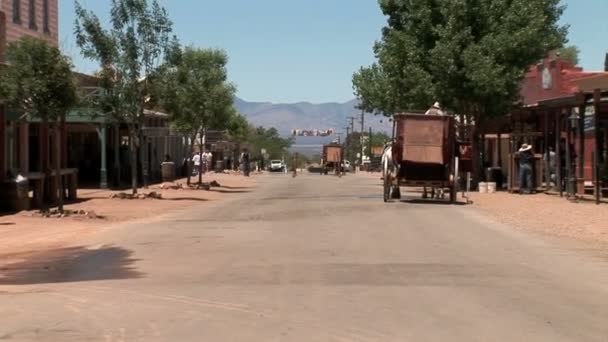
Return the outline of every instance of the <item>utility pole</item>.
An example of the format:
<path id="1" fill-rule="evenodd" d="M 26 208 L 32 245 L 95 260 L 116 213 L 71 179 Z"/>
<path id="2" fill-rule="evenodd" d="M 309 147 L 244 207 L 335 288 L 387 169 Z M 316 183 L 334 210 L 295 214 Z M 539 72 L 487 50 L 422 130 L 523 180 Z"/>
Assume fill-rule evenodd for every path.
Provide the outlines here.
<path id="1" fill-rule="evenodd" d="M 355 121 L 355 117 L 353 116 L 351 116 L 347 118 L 351 121 L 350 122 L 351 132 L 354 133 L 355 131 L 354 123 Z"/>
<path id="2" fill-rule="evenodd" d="M 363 109 L 361 112 L 361 117 L 360 121 L 361 127 L 360 133 L 361 131 L 360 137 L 361 151 L 360 164 L 359 162 L 360 168 L 363 166 L 364 146 L 363 139 L 365 130 L 364 127 L 364 116 L 365 112 Z"/>
<path id="3" fill-rule="evenodd" d="M 370 125 L 369 130 L 369 140 L 368 138 L 369 149 L 370 165 L 371 167 L 371 159 L 373 151 L 372 138 L 372 128 Z"/>
<path id="4" fill-rule="evenodd" d="M 341 144 L 341 135 L 345 134 L 343 133 L 336 133 L 336 134 L 338 137 L 338 144 Z"/>
<path id="5" fill-rule="evenodd" d="M 344 149 L 346 157 L 347 158 L 349 157 L 348 152 L 349 152 L 348 145 L 349 147 L 350 138 L 349 140 L 350 134 L 350 127 L 347 126 L 346 129 L 346 133 L 345 144 Z"/>

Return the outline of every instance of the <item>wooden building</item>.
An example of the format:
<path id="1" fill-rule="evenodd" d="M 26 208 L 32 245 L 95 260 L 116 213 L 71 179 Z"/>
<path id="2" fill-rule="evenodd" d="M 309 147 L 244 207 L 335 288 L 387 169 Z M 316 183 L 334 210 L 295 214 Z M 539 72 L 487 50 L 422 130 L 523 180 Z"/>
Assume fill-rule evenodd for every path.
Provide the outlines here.
<path id="1" fill-rule="evenodd" d="M 506 116 L 508 122 L 500 131 L 485 130 L 493 135 L 486 136 L 486 158 L 493 161 L 502 160 L 502 168 L 508 179 L 508 190 L 518 191 L 518 165 L 516 153 L 520 146 L 525 143 L 533 145 L 535 156 L 535 180 L 537 191 L 544 191 L 554 189 L 571 195 L 593 193 L 598 201 L 606 191 L 606 168 L 608 97 L 608 72 L 589 72 L 575 66 L 555 55 L 545 59 L 530 69 L 527 73 L 521 87 L 521 106 Z M 556 167 L 552 175 L 546 161 L 550 159 L 551 150 L 555 153 Z"/>

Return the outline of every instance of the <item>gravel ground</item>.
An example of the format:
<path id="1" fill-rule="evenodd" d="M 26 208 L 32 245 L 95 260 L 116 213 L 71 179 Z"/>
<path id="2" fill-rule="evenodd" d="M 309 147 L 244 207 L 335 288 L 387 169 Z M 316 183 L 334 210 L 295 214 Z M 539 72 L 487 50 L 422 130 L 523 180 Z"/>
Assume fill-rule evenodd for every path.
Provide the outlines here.
<path id="1" fill-rule="evenodd" d="M 477 193 L 471 194 L 471 198 L 474 202 L 473 207 L 494 219 L 520 230 L 529 230 L 546 234 L 553 236 L 571 238 L 588 242 L 595 242 L 608 243 L 608 208 L 605 204 L 599 205 L 589 202 L 573 203 L 557 196 L 542 194 L 524 196 L 502 192 L 493 194 L 481 194 Z"/>

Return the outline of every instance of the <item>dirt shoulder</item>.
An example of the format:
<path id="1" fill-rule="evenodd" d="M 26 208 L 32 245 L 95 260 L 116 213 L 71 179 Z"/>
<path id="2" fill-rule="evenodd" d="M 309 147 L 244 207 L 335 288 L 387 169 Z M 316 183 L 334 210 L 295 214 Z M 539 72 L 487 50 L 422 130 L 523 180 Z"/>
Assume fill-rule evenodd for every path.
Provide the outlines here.
<path id="1" fill-rule="evenodd" d="M 539 233 L 553 237 L 573 239 L 587 243 L 604 245 L 608 243 L 608 205 L 604 203 L 597 205 L 592 201 L 571 202 L 556 195 L 541 194 L 524 196 L 502 192 L 492 194 L 471 193 L 470 197 L 473 201 L 471 208 L 498 222 L 506 224 L 516 229 Z M 380 179 L 380 173 L 359 172 L 356 176 L 376 179 Z"/>
<path id="2" fill-rule="evenodd" d="M 131 200 L 111 198 L 117 191 L 93 189 L 79 189 L 79 202 L 67 204 L 66 209 L 91 213 L 103 217 L 103 219 L 91 219 L 83 215 L 71 217 L 56 218 L 52 217 L 48 218 L 41 217 L 34 211 L 26 211 L 11 215 L 0 216 L 0 245 L 1 255 L 5 255 L 66 246 L 73 244 L 89 235 L 135 220 L 155 220 L 161 216 L 197 205 L 202 205 L 206 202 L 225 200 L 236 194 L 253 191 L 255 187 L 255 177 L 247 178 L 239 175 L 225 174 L 210 174 L 204 176 L 203 182 L 217 181 L 221 187 L 213 187 L 209 190 L 177 189 L 164 189 L 160 184 L 152 186 L 147 189 L 140 189 L 141 193 L 157 192 L 161 194 L 162 199 L 135 199 Z M 177 182 L 182 184 L 186 183 L 185 179 Z"/>
<path id="3" fill-rule="evenodd" d="M 516 229 L 532 231 L 555 237 L 569 238 L 592 243 L 608 243 L 608 206 L 604 204 L 599 205 L 589 202 L 571 202 L 558 196 L 542 194 L 524 196 L 500 192 L 493 194 L 483 194 L 475 193 L 470 195 L 473 202 L 472 207 L 484 214 L 502 223 L 508 224 Z"/>

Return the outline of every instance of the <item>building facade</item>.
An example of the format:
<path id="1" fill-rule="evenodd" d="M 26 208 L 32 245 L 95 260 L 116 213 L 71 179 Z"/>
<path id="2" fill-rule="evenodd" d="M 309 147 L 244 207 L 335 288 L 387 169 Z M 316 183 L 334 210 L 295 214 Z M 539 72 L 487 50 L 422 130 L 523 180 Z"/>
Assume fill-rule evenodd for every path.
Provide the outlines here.
<path id="1" fill-rule="evenodd" d="M 0 62 L 3 61 L 6 48 L 8 44 L 25 36 L 35 37 L 47 40 L 54 45 L 58 45 L 58 0 L 0 0 Z"/>

